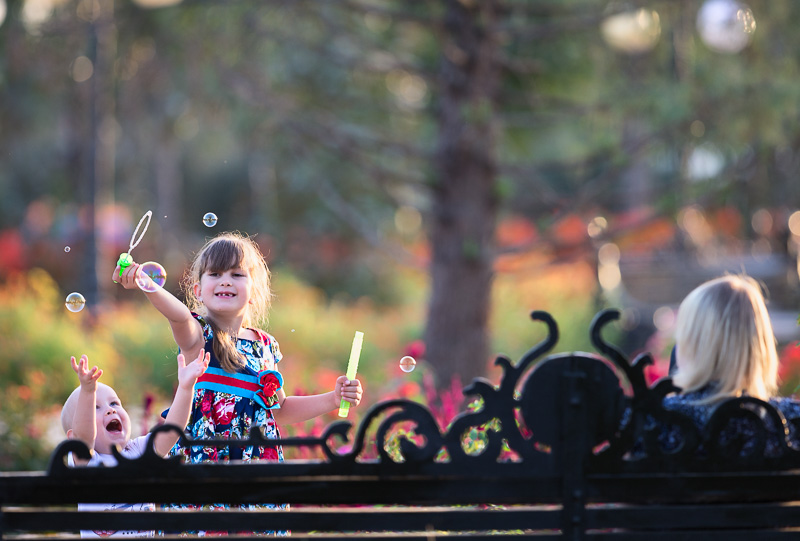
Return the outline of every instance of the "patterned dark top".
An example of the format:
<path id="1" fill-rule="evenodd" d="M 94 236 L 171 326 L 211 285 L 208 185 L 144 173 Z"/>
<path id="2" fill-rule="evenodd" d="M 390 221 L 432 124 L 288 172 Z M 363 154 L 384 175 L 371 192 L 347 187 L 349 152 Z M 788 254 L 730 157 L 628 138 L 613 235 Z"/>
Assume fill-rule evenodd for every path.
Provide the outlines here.
<path id="1" fill-rule="evenodd" d="M 707 432 L 709 422 L 716 409 L 725 401 L 709 404 L 697 404 L 714 393 L 714 385 L 709 385 L 700 390 L 687 393 L 669 395 L 663 399 L 663 407 L 667 410 L 677 412 L 691 419 L 700 432 L 701 440 Z M 725 446 L 739 441 L 741 446 L 740 453 L 746 455 L 752 452 L 757 432 L 761 423 L 753 419 L 734 417 L 720 432 L 720 443 Z M 768 403 L 782 413 L 787 422 L 789 444 L 800 449 L 800 431 L 797 426 L 800 422 L 800 402 L 790 398 L 774 397 Z M 744 407 L 756 414 L 763 422 L 768 434 L 764 453 L 768 458 L 781 455 L 780 437 L 783 438 L 782 430 L 769 415 L 765 415 L 764 409 L 754 405 L 748 405 Z M 682 441 L 681 433 L 675 426 L 665 425 L 660 428 L 659 442 L 665 451 L 675 450 Z M 652 427 L 656 420 L 648 418 L 648 428 Z M 703 452 L 702 444 L 699 451 Z"/>

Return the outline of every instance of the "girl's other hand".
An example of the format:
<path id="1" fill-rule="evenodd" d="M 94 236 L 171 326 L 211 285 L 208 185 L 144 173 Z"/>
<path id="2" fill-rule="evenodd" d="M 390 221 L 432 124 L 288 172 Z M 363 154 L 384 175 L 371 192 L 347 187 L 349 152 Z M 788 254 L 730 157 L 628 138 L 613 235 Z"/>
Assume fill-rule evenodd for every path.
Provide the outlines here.
<path id="1" fill-rule="evenodd" d="M 363 391 L 361 384 L 361 382 L 357 379 L 348 380 L 347 376 L 341 376 L 337 378 L 334 390 L 334 396 L 337 409 L 342 399 L 343 399 L 350 403 L 352 407 L 358 406 L 361 402 Z"/>

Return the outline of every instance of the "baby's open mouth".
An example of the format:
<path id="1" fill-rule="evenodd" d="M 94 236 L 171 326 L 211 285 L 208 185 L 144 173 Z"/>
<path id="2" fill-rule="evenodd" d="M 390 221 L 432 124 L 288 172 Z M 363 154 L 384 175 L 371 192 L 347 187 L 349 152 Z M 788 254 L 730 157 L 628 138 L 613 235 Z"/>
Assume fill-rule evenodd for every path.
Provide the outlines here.
<path id="1" fill-rule="evenodd" d="M 122 426 L 120 421 L 118 420 L 113 420 L 106 426 L 106 430 L 109 432 L 121 432 L 122 430 Z"/>

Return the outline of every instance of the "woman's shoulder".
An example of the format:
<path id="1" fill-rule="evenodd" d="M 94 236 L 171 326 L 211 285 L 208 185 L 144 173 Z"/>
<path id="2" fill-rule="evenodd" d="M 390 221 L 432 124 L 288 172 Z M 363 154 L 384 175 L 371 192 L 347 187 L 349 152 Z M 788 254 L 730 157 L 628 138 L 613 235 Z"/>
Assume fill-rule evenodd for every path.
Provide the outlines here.
<path id="1" fill-rule="evenodd" d="M 667 409 L 700 409 L 705 410 L 709 408 L 708 404 L 704 402 L 708 397 L 712 395 L 714 390 L 710 385 L 698 390 L 682 393 L 674 393 L 666 396 L 663 400 L 663 406 Z"/>
<path id="2" fill-rule="evenodd" d="M 719 401 L 704 404 L 703 400 L 707 398 L 713 393 L 714 389 L 710 386 L 700 390 L 684 393 L 677 393 L 666 396 L 663 401 L 663 405 L 665 409 L 682 412 L 694 416 L 707 417 L 719 405 Z M 800 419 L 800 401 L 789 397 L 774 397 L 769 399 L 769 403 L 783 414 L 787 418 L 796 418 Z"/>
<path id="3" fill-rule="evenodd" d="M 662 404 L 664 409 L 672 411 L 688 416 L 697 424 L 702 426 L 707 422 L 714 408 L 714 404 L 710 404 L 704 401 L 713 393 L 713 389 L 707 387 L 699 390 L 683 393 L 676 393 L 666 396 L 663 400 Z"/>
<path id="4" fill-rule="evenodd" d="M 800 419 L 800 401 L 797 400 L 791 397 L 774 397 L 769 400 L 769 403 L 775 407 L 787 418 L 796 418 Z"/>

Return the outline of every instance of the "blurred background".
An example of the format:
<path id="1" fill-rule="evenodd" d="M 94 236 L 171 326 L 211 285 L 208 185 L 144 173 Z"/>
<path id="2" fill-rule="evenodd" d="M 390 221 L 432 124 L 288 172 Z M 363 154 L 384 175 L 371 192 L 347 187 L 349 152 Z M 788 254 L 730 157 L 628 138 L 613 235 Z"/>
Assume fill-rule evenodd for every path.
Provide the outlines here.
<path id="1" fill-rule="evenodd" d="M 530 310 L 549 310 L 561 327 L 557 351 L 591 350 L 587 326 L 600 308 L 617 307 L 622 315 L 606 337 L 630 356 L 649 350 L 655 358 L 650 380 L 665 375 L 677 305 L 695 285 L 726 272 L 750 274 L 765 284 L 782 358 L 783 393 L 792 394 L 800 382 L 797 317 L 800 297 L 800 83 L 800 4 L 791 0 L 678 0 L 625 2 L 577 0 L 293 0 L 0 0 L 0 344 L 0 470 L 39 469 L 63 435 L 56 415 L 77 381 L 68 359 L 86 352 L 133 412 L 137 436 L 156 423 L 176 384 L 175 347 L 168 327 L 140 292 L 114 287 L 110 274 L 146 210 L 153 218 L 133 257 L 160 262 L 167 269 L 166 287 L 177 295 L 186 264 L 208 237 L 237 229 L 255 236 L 273 271 L 275 298 L 268 329 L 280 342 L 287 393 L 326 392 L 346 365 L 354 330 L 366 333 L 359 374 L 366 386 L 365 406 L 388 397 L 406 397 L 430 405 L 443 425 L 463 406 L 460 388 L 476 376 L 499 382 L 498 353 L 516 360 L 545 336 L 543 326 L 529 321 Z M 333 416 L 285 429 L 285 434 L 317 433 Z M 69 292 L 84 296 L 84 308 L 74 313 L 64 306 Z M 414 372 L 402 372 L 398 363 L 405 354 L 418 360 Z M 219 219 L 209 227 L 202 219 L 210 211 Z M 350 412 L 356 423 L 367 407 Z"/>

